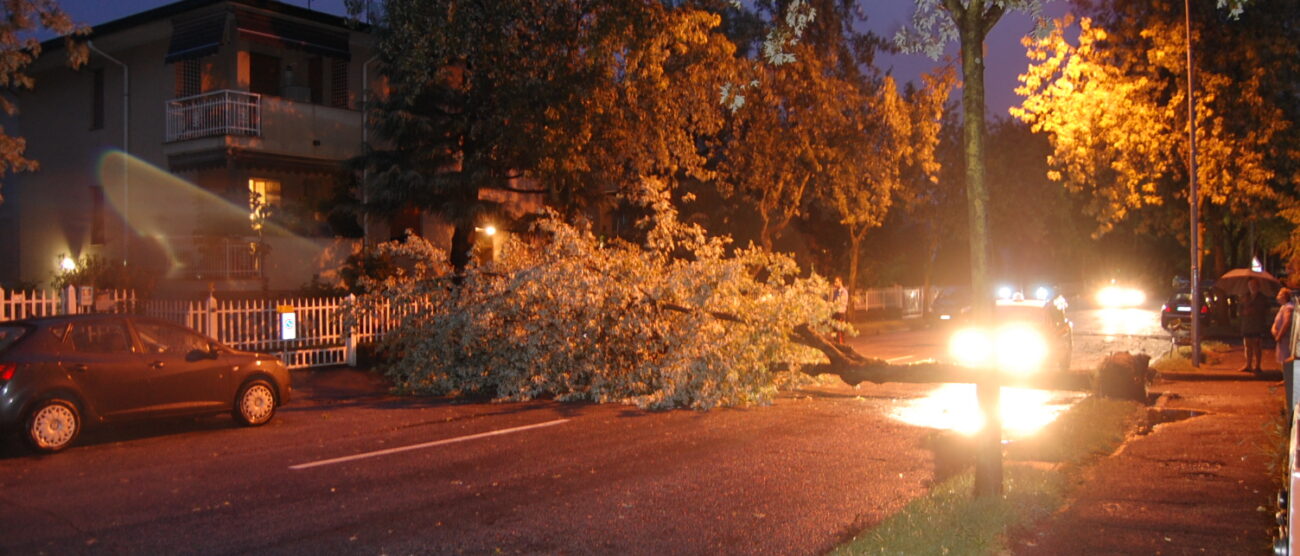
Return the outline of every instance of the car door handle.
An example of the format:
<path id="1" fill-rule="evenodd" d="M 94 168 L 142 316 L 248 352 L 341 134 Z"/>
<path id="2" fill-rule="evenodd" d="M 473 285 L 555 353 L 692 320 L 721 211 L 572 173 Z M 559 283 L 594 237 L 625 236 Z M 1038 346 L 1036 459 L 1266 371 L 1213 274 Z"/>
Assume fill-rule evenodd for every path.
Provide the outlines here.
<path id="1" fill-rule="evenodd" d="M 153 369 L 161 369 L 165 367 L 165 363 L 162 361 L 153 361 L 149 366 Z"/>

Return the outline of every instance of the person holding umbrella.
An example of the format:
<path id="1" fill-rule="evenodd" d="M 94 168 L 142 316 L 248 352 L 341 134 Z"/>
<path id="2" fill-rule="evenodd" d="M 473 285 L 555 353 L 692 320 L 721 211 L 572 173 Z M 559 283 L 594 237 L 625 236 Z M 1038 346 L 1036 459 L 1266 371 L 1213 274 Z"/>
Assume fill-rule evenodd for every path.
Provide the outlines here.
<path id="1" fill-rule="evenodd" d="M 1247 293 L 1242 296 L 1239 313 L 1241 324 L 1241 332 L 1245 353 L 1245 364 L 1239 371 L 1257 373 L 1261 372 L 1262 350 L 1262 342 L 1264 335 L 1270 333 L 1269 310 L 1271 306 L 1271 299 L 1262 293 L 1259 279 L 1253 278 L 1247 282 Z"/>

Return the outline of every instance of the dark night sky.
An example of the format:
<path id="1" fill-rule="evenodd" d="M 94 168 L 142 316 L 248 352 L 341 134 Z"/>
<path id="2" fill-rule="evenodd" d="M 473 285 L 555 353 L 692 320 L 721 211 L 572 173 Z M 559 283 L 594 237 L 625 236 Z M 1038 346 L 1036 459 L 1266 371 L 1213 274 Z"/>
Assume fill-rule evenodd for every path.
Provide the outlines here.
<path id="1" fill-rule="evenodd" d="M 1009 106 L 1018 101 L 1013 89 L 1017 84 L 1016 76 L 1025 70 L 1027 62 L 1019 40 L 1032 29 L 1032 21 L 1022 14 L 1015 13 L 1007 16 L 995 27 L 987 42 L 988 51 L 986 81 L 989 116 L 1005 117 Z M 77 21 L 92 25 L 100 24 L 170 3 L 170 0 L 61 0 L 60 5 Z M 915 5 L 913 0 L 867 0 L 864 4 L 869 26 L 879 34 L 889 37 L 902 26 L 908 24 Z M 901 81 L 917 80 L 919 76 L 938 63 L 922 55 L 885 56 L 880 62 L 882 66 L 893 69 L 894 75 Z M 285 0 L 285 3 L 339 15 L 344 13 L 343 0 Z M 1068 11 L 1068 3 L 1059 1 L 1047 1 L 1045 11 L 1049 17 L 1058 17 Z M 956 46 L 950 44 L 949 53 L 955 58 Z"/>

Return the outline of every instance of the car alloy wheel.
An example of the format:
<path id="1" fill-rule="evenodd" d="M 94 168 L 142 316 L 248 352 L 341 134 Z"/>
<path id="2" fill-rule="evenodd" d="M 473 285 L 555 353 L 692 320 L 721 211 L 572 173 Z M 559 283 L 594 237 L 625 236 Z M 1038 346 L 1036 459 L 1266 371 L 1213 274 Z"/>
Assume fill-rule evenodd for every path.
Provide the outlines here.
<path id="1" fill-rule="evenodd" d="M 33 410 L 27 422 L 27 438 L 32 447 L 38 451 L 50 453 L 59 451 L 70 445 L 80 431 L 80 417 L 74 405 L 67 401 L 55 399 L 44 401 Z"/>
<path id="2" fill-rule="evenodd" d="M 255 381 L 244 386 L 237 397 L 234 415 L 240 423 L 249 426 L 261 425 L 267 422 L 273 417 L 275 410 L 275 395 L 270 385 L 263 381 Z"/>

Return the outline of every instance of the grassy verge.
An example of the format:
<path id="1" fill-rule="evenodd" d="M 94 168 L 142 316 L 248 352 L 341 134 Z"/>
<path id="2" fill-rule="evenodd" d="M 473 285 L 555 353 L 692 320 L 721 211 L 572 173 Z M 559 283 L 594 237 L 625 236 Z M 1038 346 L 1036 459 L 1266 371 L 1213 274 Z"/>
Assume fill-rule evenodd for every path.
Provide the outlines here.
<path id="1" fill-rule="evenodd" d="M 999 554 L 1007 552 L 1007 534 L 1026 527 L 1061 508 L 1077 473 L 1084 464 L 1114 451 L 1137 421 L 1140 405 L 1134 402 L 1090 398 L 1077 404 L 1034 438 L 1008 446 L 1005 456 L 1004 496 L 994 499 L 973 498 L 973 472 L 966 471 L 938 485 L 927 495 L 915 500 L 898 513 L 834 550 L 831 554 Z"/>
<path id="2" fill-rule="evenodd" d="M 1150 367 L 1154 370 L 1160 372 L 1188 372 L 1196 370 L 1191 364 L 1191 346 L 1179 346 L 1174 350 L 1150 363 Z M 1209 341 L 1201 343 L 1203 360 L 1209 364 L 1216 364 L 1220 362 L 1224 353 L 1230 351 L 1232 347 L 1221 342 Z"/>

